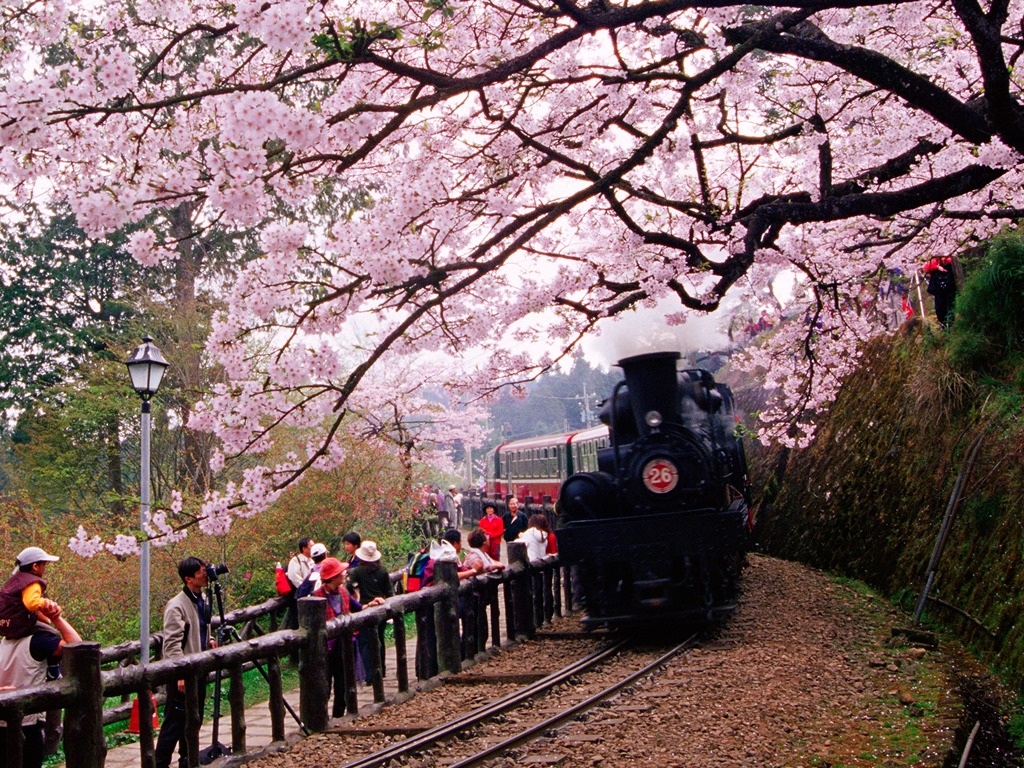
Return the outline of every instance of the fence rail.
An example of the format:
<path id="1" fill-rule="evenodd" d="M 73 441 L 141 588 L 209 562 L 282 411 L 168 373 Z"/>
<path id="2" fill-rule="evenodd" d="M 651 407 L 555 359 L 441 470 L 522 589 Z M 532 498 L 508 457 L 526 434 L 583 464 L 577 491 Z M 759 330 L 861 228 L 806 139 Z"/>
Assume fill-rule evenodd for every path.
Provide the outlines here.
<path id="1" fill-rule="evenodd" d="M 161 638 L 153 636 L 154 662 L 138 664 L 140 642 L 129 642 L 106 648 L 88 641 L 65 645 L 62 680 L 18 691 L 0 692 L 0 720 L 7 721 L 6 765 L 21 766 L 25 743 L 20 729 L 24 716 L 62 708 L 66 710 L 64 739 L 76 747 L 66 751 L 66 768 L 102 768 L 107 754 L 103 724 L 127 718 L 133 695 L 138 701 L 140 737 L 140 768 L 153 768 L 155 762 L 152 717 L 156 689 L 185 680 L 186 730 L 189 768 L 199 768 L 199 741 L 205 685 L 212 675 L 228 680 L 227 703 L 233 755 L 246 754 L 246 737 L 243 670 L 259 664 L 270 687 L 269 709 L 274 741 L 285 738 L 286 712 L 281 675 L 282 659 L 298 654 L 299 718 L 306 732 L 320 732 L 328 728 L 331 685 L 327 650 L 329 641 L 340 642 L 343 673 L 342 705 L 334 708 L 352 715 L 360 711 L 353 637 L 360 631 L 367 642 L 371 691 L 375 705 L 385 702 L 384 676 L 377 627 L 393 621 L 396 661 L 393 673 L 400 693 L 409 693 L 411 672 L 421 679 L 461 671 L 463 661 L 503 643 L 499 631 L 504 610 L 506 641 L 531 637 L 536 629 L 562 613 L 562 594 L 568 606 L 571 590 L 567 572 L 553 555 L 532 566 L 527 560 L 525 544 L 510 543 L 507 570 L 460 581 L 455 563 L 436 562 L 433 587 L 388 599 L 383 605 L 326 621 L 326 600 L 310 597 L 299 600 L 299 629 L 282 629 L 278 626 L 289 601 L 281 597 L 225 614 L 225 622 L 237 629 L 241 640 L 183 658 L 160 659 Z M 414 663 L 410 669 L 404 618 L 414 614 L 417 627 Z M 122 703 L 104 710 L 104 700 L 122 696 Z"/>

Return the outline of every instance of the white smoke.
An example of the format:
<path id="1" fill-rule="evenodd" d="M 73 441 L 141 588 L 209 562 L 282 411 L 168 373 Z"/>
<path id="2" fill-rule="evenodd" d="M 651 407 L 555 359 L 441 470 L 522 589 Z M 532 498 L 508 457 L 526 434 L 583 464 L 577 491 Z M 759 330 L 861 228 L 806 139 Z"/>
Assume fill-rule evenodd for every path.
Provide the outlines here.
<path id="1" fill-rule="evenodd" d="M 641 309 L 603 321 L 598 325 L 598 332 L 585 338 L 582 343 L 584 354 L 593 363 L 608 367 L 625 357 L 653 352 L 677 351 L 685 356 L 694 352 L 726 349 L 730 344 L 726 330 L 730 315 L 736 306 L 732 302 L 709 314 L 693 313 L 683 325 L 670 325 L 665 321 L 666 311 L 660 308 Z M 671 311 L 678 312 L 678 306 L 676 302 Z"/>

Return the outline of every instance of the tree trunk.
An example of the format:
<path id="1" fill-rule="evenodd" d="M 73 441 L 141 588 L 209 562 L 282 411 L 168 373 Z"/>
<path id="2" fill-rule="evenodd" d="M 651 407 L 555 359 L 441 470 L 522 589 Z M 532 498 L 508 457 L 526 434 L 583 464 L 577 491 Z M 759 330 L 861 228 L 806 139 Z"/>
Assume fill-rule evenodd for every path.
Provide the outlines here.
<path id="1" fill-rule="evenodd" d="M 174 365 L 171 370 L 178 389 L 177 405 L 181 427 L 177 463 L 172 481 L 175 486 L 187 488 L 195 495 L 202 496 L 210 485 L 210 447 L 208 437 L 186 427 L 192 404 L 205 393 L 205 380 L 202 357 L 208 330 L 208 311 L 197 302 L 196 281 L 204 265 L 204 248 L 196 233 L 193 220 L 199 205 L 193 202 L 179 206 L 169 213 L 172 237 L 178 242 L 178 258 L 176 262 L 174 291 L 175 307 L 172 319 L 174 337 L 172 350 Z"/>

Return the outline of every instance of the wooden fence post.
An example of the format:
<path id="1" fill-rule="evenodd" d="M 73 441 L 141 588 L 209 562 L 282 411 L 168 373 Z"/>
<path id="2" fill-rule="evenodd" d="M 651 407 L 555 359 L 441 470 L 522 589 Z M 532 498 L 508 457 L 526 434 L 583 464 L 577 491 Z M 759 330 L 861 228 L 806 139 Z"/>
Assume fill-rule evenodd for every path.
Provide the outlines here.
<path id="1" fill-rule="evenodd" d="M 354 634 L 350 631 L 345 631 L 337 638 L 333 653 L 336 659 L 340 658 L 344 671 L 343 677 L 344 681 L 344 706 L 339 707 L 338 701 L 334 701 L 333 712 L 340 712 L 354 715 L 358 713 L 357 669 Z M 335 687 L 335 697 L 339 693 Z"/>
<path id="2" fill-rule="evenodd" d="M 300 699 L 300 718 L 310 732 L 323 732 L 328 726 L 328 701 L 330 693 L 327 665 L 326 609 L 326 599 L 318 597 L 305 597 L 298 600 L 299 627 L 306 632 L 306 639 L 299 655 Z"/>
<path id="3" fill-rule="evenodd" d="M 516 635 L 516 639 L 535 637 L 533 617 L 532 592 L 533 573 L 528 561 L 527 548 L 524 543 L 516 542 L 509 542 L 508 549 L 510 566 L 514 567 L 519 563 L 522 567 L 522 572 L 512 580 L 512 595 L 513 611 Z"/>
<path id="4" fill-rule="evenodd" d="M 66 750 L 66 768 L 102 768 L 107 752 L 103 723 L 103 689 L 100 671 L 100 644 L 92 642 L 78 642 L 66 645 L 63 650 L 65 675 L 71 680 L 76 691 L 74 703 L 66 709 L 64 743 L 74 745 L 74 749 Z"/>
<path id="5" fill-rule="evenodd" d="M 247 727 L 245 719 L 245 703 L 244 698 L 245 688 L 241 663 L 233 663 L 228 670 L 229 685 L 228 698 L 230 712 L 232 753 L 237 754 L 242 754 L 246 752 L 246 735 Z"/>
<path id="6" fill-rule="evenodd" d="M 139 725 L 140 765 L 144 768 L 153 768 L 155 764 L 155 741 L 153 723 L 155 704 L 152 688 L 147 684 L 144 689 L 137 693 Z"/>
<path id="7" fill-rule="evenodd" d="M 389 608 L 389 614 L 393 619 L 393 623 L 396 658 L 396 673 L 398 690 L 401 694 L 409 691 L 409 681 L 405 613 L 393 613 Z"/>
<path id="8" fill-rule="evenodd" d="M 280 658 L 276 655 L 270 657 L 267 661 L 267 665 L 269 692 L 269 708 L 271 720 L 272 741 L 282 741 L 285 737 L 285 728 L 284 724 L 285 710 L 281 671 Z"/>
<path id="9" fill-rule="evenodd" d="M 187 762 L 188 768 L 200 768 L 200 733 L 205 705 L 205 696 L 206 676 L 201 673 L 190 673 L 185 676 L 185 739 L 188 755 Z"/>
<path id="10" fill-rule="evenodd" d="M 491 589 L 489 596 L 490 634 L 491 644 L 493 648 L 500 648 L 501 646 L 499 596 L 499 588 L 498 584 L 494 584 Z"/>
<path id="11" fill-rule="evenodd" d="M 434 584 L 443 584 L 446 588 L 444 595 L 438 604 L 435 616 L 438 651 L 438 666 L 440 671 L 456 674 L 461 671 L 461 641 L 459 628 L 458 589 L 459 582 L 456 562 L 437 561 L 435 565 Z"/>
<path id="12" fill-rule="evenodd" d="M 465 659 L 473 659 L 477 653 L 478 623 L 477 619 L 479 598 L 477 594 L 471 593 L 460 600 L 461 606 L 460 612 L 462 639 L 460 645 L 460 658 Z"/>
<path id="13" fill-rule="evenodd" d="M 383 625 L 374 626 L 368 630 L 360 630 L 367 633 L 365 637 L 368 657 L 369 669 L 370 682 L 372 686 L 374 703 L 383 703 L 385 699 L 383 659 L 384 646 L 380 630 Z"/>
<path id="14" fill-rule="evenodd" d="M 514 607 L 512 581 L 509 579 L 503 582 L 502 596 L 504 607 L 505 618 L 506 636 L 507 641 L 512 642 L 516 639 L 516 635 L 515 612 Z"/>

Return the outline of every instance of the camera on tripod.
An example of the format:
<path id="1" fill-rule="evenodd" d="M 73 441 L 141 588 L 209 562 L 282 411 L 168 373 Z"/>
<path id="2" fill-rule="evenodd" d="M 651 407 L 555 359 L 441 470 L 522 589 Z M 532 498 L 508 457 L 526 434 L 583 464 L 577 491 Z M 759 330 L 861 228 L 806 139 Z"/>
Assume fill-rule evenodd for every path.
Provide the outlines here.
<path id="1" fill-rule="evenodd" d="M 229 569 L 227 565 L 223 563 L 217 565 L 211 564 L 206 564 L 205 569 L 209 580 L 216 581 L 219 576 L 229 573 Z"/>

